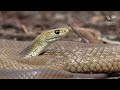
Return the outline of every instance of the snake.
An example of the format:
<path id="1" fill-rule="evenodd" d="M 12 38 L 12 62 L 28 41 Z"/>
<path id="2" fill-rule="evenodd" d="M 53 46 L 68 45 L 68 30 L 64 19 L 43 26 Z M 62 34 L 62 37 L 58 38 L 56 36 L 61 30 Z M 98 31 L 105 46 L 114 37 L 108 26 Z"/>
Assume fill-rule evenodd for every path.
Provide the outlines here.
<path id="1" fill-rule="evenodd" d="M 59 39 L 68 35 L 70 31 L 66 28 L 57 28 L 55 29 L 47 30 L 36 37 L 32 42 L 26 41 L 17 41 L 1 39 L 0 42 L 0 79 L 67 79 L 88 78 L 107 78 L 107 73 L 115 72 L 119 72 L 120 70 L 120 47 L 119 45 L 105 44 L 99 44 L 81 43 L 77 41 L 60 41 Z"/>

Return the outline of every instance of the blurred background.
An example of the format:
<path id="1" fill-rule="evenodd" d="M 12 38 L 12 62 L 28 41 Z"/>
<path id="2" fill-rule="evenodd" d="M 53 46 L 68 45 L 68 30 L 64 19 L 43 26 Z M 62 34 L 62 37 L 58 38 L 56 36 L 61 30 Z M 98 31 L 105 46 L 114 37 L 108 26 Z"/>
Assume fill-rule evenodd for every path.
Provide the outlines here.
<path id="1" fill-rule="evenodd" d="M 61 27 L 68 27 L 69 25 L 72 27 L 78 27 L 89 28 L 97 30 L 103 35 L 118 35 L 118 39 L 119 38 L 120 30 L 120 12 L 118 11 L 0 11 L 0 38 L 3 39 L 8 39 L 24 41 L 30 41 L 32 40 L 39 34 L 43 31 L 46 30 Z"/>

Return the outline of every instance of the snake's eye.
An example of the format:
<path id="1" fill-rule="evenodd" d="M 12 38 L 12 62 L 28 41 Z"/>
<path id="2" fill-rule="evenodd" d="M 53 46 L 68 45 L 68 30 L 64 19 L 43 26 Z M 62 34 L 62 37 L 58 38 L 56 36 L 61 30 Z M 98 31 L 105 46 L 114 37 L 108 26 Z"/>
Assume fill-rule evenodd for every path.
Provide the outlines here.
<path id="1" fill-rule="evenodd" d="M 60 32 L 60 30 L 55 30 L 55 34 L 59 34 Z"/>

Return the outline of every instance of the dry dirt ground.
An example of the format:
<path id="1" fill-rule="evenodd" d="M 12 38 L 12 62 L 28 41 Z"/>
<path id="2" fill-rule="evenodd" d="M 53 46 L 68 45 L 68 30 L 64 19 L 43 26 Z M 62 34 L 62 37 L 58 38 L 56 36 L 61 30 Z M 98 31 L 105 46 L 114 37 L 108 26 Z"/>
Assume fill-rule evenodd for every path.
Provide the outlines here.
<path id="1" fill-rule="evenodd" d="M 15 40 L 32 40 L 39 34 L 43 31 L 49 29 L 60 27 L 68 27 L 69 24 L 72 28 L 78 27 L 94 29 L 100 32 L 102 36 L 107 36 L 109 35 L 115 39 L 119 40 L 120 28 L 119 30 L 120 24 L 119 26 L 120 20 L 120 12 L 116 11 L 0 11 L 0 38 L 10 39 Z"/>

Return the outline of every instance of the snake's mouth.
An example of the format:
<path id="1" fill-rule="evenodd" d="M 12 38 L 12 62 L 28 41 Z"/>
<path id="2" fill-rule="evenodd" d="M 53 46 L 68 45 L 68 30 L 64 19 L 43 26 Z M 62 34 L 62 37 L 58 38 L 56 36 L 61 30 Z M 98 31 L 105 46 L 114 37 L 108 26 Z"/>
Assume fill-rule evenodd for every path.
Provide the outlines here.
<path id="1" fill-rule="evenodd" d="M 56 37 L 58 38 L 54 38 L 46 39 L 47 42 L 52 42 L 57 40 L 61 38 L 62 37 Z"/>

